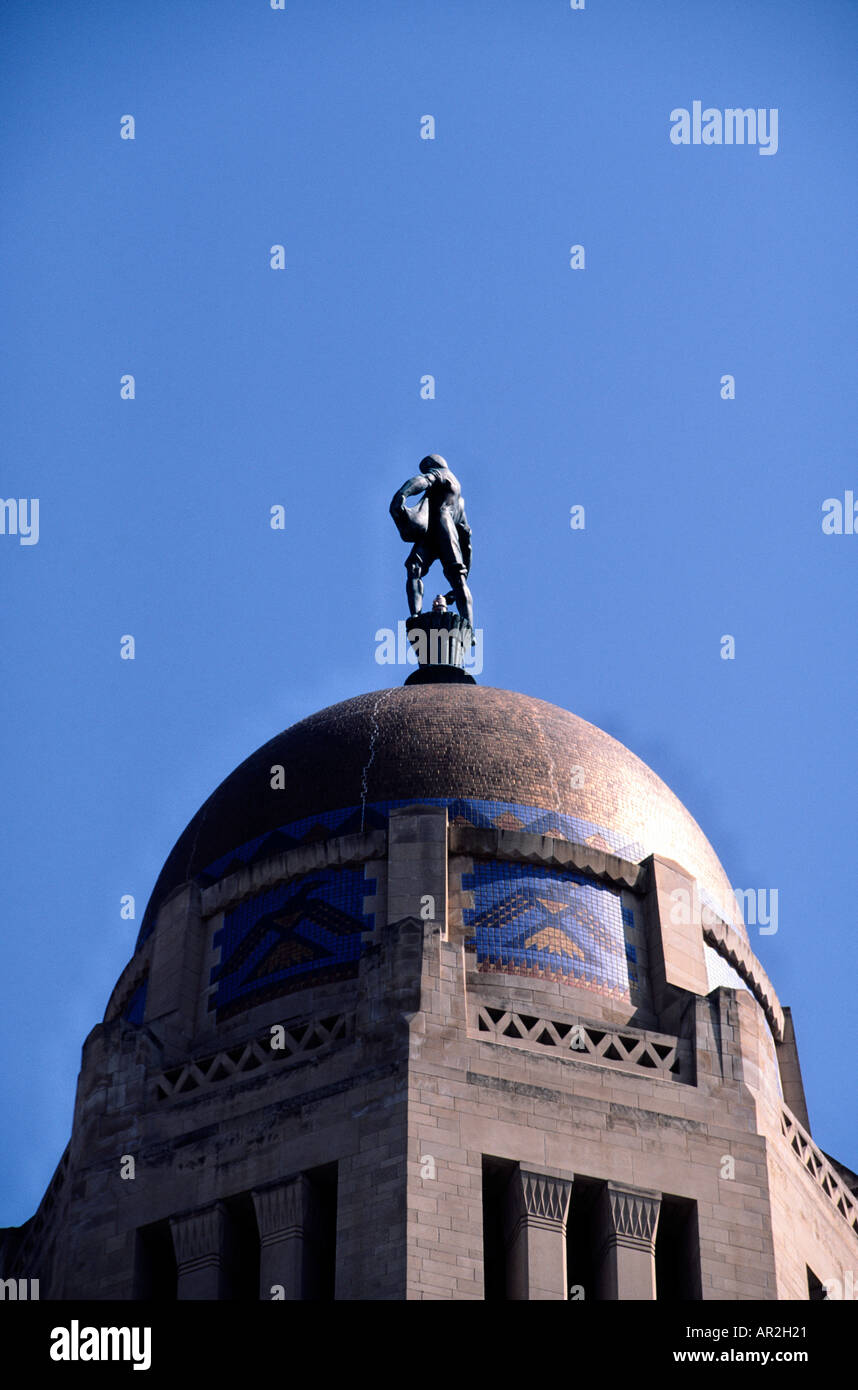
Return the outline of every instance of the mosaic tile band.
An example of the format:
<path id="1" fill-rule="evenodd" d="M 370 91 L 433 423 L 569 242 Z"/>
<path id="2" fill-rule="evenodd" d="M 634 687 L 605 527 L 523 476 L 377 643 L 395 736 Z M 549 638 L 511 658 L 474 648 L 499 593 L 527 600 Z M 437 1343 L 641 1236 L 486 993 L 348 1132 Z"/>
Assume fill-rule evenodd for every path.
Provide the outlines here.
<path id="1" fill-rule="evenodd" d="M 213 935 L 213 946 L 220 949 L 220 962 L 211 971 L 211 981 L 216 987 L 209 1001 L 209 1009 L 217 1011 L 218 1022 L 268 999 L 295 991 L 356 976 L 362 946 L 362 933 L 373 928 L 373 917 L 363 913 L 364 896 L 374 893 L 374 880 L 367 880 L 362 869 L 320 869 L 250 898 L 225 914 L 222 928 Z"/>
<path id="2" fill-rule="evenodd" d="M 623 909 L 619 892 L 579 875 L 511 862 L 479 862 L 471 874 L 462 875 L 462 888 L 474 893 L 474 907 L 464 912 L 465 925 L 474 928 L 478 969 L 533 976 L 579 986 L 631 1003 L 630 962 L 636 962 L 636 947 L 626 939 L 626 928 L 635 926 L 632 912 Z"/>
<path id="3" fill-rule="evenodd" d="M 645 962 L 640 965 L 635 915 L 617 890 L 575 873 L 504 861 L 480 862 L 462 881 L 463 890 L 474 893 L 474 906 L 465 911 L 464 924 L 474 932 L 473 948 L 478 969 L 526 975 L 573 984 L 633 1004 L 644 1003 L 649 993 Z M 324 982 L 354 977 L 361 954 L 363 933 L 373 929 L 372 917 L 363 912 L 364 899 L 373 891 L 361 868 L 320 870 L 251 898 L 227 914 L 214 942 L 222 956 L 211 977 L 214 989 L 209 1005 L 221 1020 L 266 999 Z M 595 845 L 632 860 L 643 858 L 643 847 L 614 832 L 567 815 L 512 803 L 438 798 L 427 803 L 446 807 L 451 823 L 517 830 Z M 208 865 L 199 879 L 202 886 L 299 844 L 385 826 L 391 810 L 414 803 L 403 799 L 352 807 L 308 817 L 250 841 Z M 710 988 L 719 983 L 745 988 L 739 976 L 707 947 Z M 142 1022 L 146 987 L 140 988 L 125 1008 L 127 1021 Z"/>
<path id="4" fill-rule="evenodd" d="M 514 803 L 455 798 L 421 798 L 419 804 L 447 807 L 450 822 L 489 828 L 516 830 L 590 845 L 634 862 L 640 862 L 649 852 L 638 842 L 629 840 L 617 832 L 569 815 Z M 249 864 L 313 840 L 386 827 L 389 811 L 416 803 L 413 797 L 351 807 L 306 818 L 254 839 L 207 865 L 199 880 L 205 886 Z"/>

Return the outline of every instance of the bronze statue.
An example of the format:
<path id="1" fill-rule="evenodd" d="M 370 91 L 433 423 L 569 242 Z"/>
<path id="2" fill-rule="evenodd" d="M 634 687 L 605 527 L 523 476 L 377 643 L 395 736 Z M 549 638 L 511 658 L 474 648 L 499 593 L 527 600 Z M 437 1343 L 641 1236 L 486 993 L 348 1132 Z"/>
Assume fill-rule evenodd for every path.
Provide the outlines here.
<path id="1" fill-rule="evenodd" d="M 407 572 L 406 592 L 411 616 L 421 614 L 423 601 L 423 577 L 436 559 L 440 560 L 444 574 L 451 588 L 446 600 L 455 600 L 460 616 L 473 627 L 472 597 L 466 581 L 471 567 L 471 531 L 467 521 L 460 484 L 441 456 L 429 455 L 420 462 L 418 474 L 408 480 L 396 493 L 390 505 L 390 513 L 403 540 L 414 543 L 405 563 Z M 407 507 L 406 499 L 421 492 L 425 494 L 415 508 Z"/>

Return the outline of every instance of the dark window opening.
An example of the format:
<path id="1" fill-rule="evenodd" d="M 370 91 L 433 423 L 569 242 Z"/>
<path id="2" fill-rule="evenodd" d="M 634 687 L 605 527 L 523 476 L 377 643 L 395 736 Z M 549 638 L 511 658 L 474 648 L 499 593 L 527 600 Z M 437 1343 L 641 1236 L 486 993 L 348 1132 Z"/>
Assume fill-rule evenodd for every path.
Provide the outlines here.
<path id="1" fill-rule="evenodd" d="M 303 1280 L 303 1299 L 313 1301 L 333 1301 L 335 1297 L 337 1202 L 338 1172 L 336 1162 L 307 1172 L 314 1209 L 314 1239 L 304 1243 Z"/>
<path id="2" fill-rule="evenodd" d="M 702 1292 L 697 1207 L 696 1202 L 664 1193 L 661 1203 L 655 1241 L 656 1297 L 659 1301 L 673 1302 L 702 1300 Z"/>
<path id="3" fill-rule="evenodd" d="M 242 1302 L 257 1301 L 259 1296 L 259 1276 L 260 1242 L 253 1203 L 250 1194 L 244 1194 L 224 1200 L 227 1218 L 224 1263 L 229 1300 Z"/>
<path id="4" fill-rule="evenodd" d="M 509 1182 L 518 1165 L 511 1161 L 484 1155 L 482 1185 L 484 1272 L 484 1297 L 486 1301 L 507 1301 L 507 1267 L 504 1228 L 505 1196 Z"/>
<path id="5" fill-rule="evenodd" d="M 576 1176 L 573 1181 L 567 1225 L 567 1297 L 573 1301 L 595 1301 L 599 1299 L 596 1263 L 598 1237 L 596 1229 L 598 1200 L 604 1184 L 594 1179 Z"/>
<path id="6" fill-rule="evenodd" d="M 134 1298 L 143 1301 L 166 1302 L 175 1301 L 177 1297 L 177 1267 L 169 1221 L 163 1220 L 138 1230 L 136 1236 L 134 1282 Z"/>
<path id="7" fill-rule="evenodd" d="M 808 1297 L 809 1301 L 828 1301 L 828 1293 L 826 1287 L 808 1265 L 806 1267 L 808 1290 Z"/>

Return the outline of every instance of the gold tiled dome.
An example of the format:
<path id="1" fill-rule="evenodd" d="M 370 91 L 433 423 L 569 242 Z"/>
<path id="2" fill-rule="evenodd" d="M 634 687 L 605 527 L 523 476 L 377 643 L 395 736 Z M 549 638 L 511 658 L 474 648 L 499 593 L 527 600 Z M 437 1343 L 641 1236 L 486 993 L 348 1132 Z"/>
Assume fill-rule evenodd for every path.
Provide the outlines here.
<path id="1" fill-rule="evenodd" d="M 727 877 L 700 827 L 662 780 L 628 749 L 595 726 L 565 710 L 535 698 L 486 686 L 426 685 L 371 692 L 327 708 L 290 727 L 254 753 L 221 784 L 189 824 L 165 864 L 150 901 L 147 919 L 175 887 L 251 840 L 308 817 L 348 807 L 414 799 L 470 799 L 513 809 L 497 812 L 515 819 L 517 807 L 541 810 L 565 819 L 566 838 L 580 838 L 634 860 L 654 852 L 677 862 L 700 882 L 701 894 L 719 905 L 732 901 Z M 271 788 L 271 768 L 284 767 L 285 787 Z"/>

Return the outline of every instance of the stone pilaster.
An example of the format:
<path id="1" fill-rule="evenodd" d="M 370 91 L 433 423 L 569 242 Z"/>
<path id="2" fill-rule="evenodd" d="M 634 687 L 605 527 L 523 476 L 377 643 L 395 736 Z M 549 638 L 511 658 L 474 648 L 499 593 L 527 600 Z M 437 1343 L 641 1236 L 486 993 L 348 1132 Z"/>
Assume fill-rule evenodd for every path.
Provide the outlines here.
<path id="1" fill-rule="evenodd" d="M 388 835 L 387 914 L 391 924 L 408 917 L 434 923 L 444 939 L 447 933 L 447 808 L 415 805 L 394 810 L 390 813 Z"/>
<path id="2" fill-rule="evenodd" d="M 507 1297 L 511 1300 L 563 1300 L 567 1298 L 566 1224 L 572 1185 L 571 1181 L 520 1168 L 512 1177 L 506 1194 L 505 1239 L 507 1254 Z"/>
<path id="3" fill-rule="evenodd" d="M 777 1047 L 777 1052 L 785 1102 L 806 1130 L 810 1133 L 810 1125 L 791 1010 L 787 1006 L 783 1006 L 784 1024 L 784 1035 L 782 1043 Z"/>
<path id="4" fill-rule="evenodd" d="M 709 993 L 703 945 L 702 907 L 696 882 L 675 863 L 653 855 L 648 859 L 649 885 L 645 901 L 645 913 L 653 1003 L 663 1031 L 673 1031 L 668 1011 L 675 1002 L 677 990 L 703 996 Z"/>
<path id="5" fill-rule="evenodd" d="M 252 1193 L 260 1237 L 260 1298 L 267 1301 L 273 1297 L 272 1288 L 282 1287 L 284 1300 L 301 1300 L 311 1295 L 307 1255 L 318 1236 L 317 1204 L 311 1184 L 303 1174 L 291 1179 L 256 1190 Z"/>
<path id="6" fill-rule="evenodd" d="M 156 1022 L 158 1035 L 170 1046 L 182 1047 L 193 1035 L 200 1006 L 202 989 L 202 956 L 207 933 L 201 915 L 200 890 L 196 884 L 190 883 L 173 894 L 159 911 L 154 931 L 154 940 L 146 1003 L 145 1022 L 150 1025 Z"/>
<path id="7" fill-rule="evenodd" d="M 170 1225 L 177 1265 L 177 1300 L 221 1300 L 228 1297 L 228 1279 L 226 1262 L 227 1215 L 223 1203 L 219 1202 L 201 1210 L 170 1218 Z"/>
<path id="8" fill-rule="evenodd" d="M 656 1296 L 655 1263 L 655 1241 L 662 1196 L 658 1192 L 607 1182 L 605 1187 L 599 1209 L 601 1227 L 597 1277 L 597 1297 L 603 1300 L 654 1300 Z"/>

